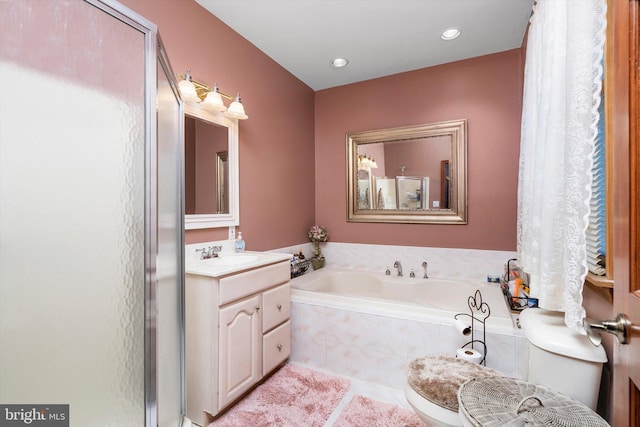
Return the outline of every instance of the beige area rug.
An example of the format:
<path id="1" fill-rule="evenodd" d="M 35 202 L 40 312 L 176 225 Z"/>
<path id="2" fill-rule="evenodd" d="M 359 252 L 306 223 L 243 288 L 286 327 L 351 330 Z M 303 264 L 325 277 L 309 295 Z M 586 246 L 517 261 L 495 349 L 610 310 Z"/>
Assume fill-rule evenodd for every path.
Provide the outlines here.
<path id="1" fill-rule="evenodd" d="M 355 396 L 341 412 L 333 427 L 424 427 L 424 425 L 415 413 L 391 404 L 379 402 L 363 396 Z"/>
<path id="2" fill-rule="evenodd" d="M 335 377 L 296 365 L 286 365 L 221 417 L 210 424 L 211 427 L 322 427 L 350 388 L 350 380 Z"/>

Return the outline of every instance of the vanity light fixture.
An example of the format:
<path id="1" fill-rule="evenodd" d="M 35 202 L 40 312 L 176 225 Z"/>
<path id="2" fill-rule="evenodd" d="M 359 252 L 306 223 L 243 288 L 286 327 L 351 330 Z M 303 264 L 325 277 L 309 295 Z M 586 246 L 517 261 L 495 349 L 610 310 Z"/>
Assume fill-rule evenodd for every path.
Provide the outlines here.
<path id="1" fill-rule="evenodd" d="M 193 82 L 190 73 L 188 69 L 186 74 L 182 75 L 183 80 L 180 81 L 178 85 L 181 93 L 185 101 L 190 102 L 200 102 L 200 98 L 199 98 L 197 93 L 195 84 Z"/>
<path id="2" fill-rule="evenodd" d="M 227 110 L 227 108 L 224 104 L 222 97 L 216 83 L 212 89 L 212 90 L 207 93 L 205 99 L 203 100 L 201 105 L 206 109 L 213 112 L 223 112 Z"/>
<path id="3" fill-rule="evenodd" d="M 233 118 L 243 120 L 248 118 L 238 93 L 235 98 L 220 91 L 216 83 L 212 88 L 201 82 L 192 79 L 189 69 L 186 74 L 180 74 L 176 75 L 181 79 L 178 84 L 181 93 L 185 102 L 198 103 L 205 109 L 211 112 L 218 113 L 223 113 L 223 115 Z M 223 99 L 233 100 L 228 109 L 224 104 Z"/>
<path id="4" fill-rule="evenodd" d="M 367 155 L 358 155 L 358 169 L 361 170 L 368 170 L 376 168 L 378 168 L 377 162 L 373 159 Z"/>
<path id="5" fill-rule="evenodd" d="M 247 119 L 248 117 L 245 112 L 243 105 L 241 101 L 240 94 L 238 93 L 233 101 L 230 105 L 227 111 L 227 115 L 239 119 Z"/>
<path id="6" fill-rule="evenodd" d="M 350 62 L 346 59 L 337 57 L 339 58 L 334 58 L 331 62 L 331 66 L 335 68 L 342 68 L 346 66 Z"/>
<path id="7" fill-rule="evenodd" d="M 441 34 L 441 38 L 446 41 L 448 41 L 456 39 L 460 34 L 460 30 L 457 28 L 449 28 L 444 30 Z"/>

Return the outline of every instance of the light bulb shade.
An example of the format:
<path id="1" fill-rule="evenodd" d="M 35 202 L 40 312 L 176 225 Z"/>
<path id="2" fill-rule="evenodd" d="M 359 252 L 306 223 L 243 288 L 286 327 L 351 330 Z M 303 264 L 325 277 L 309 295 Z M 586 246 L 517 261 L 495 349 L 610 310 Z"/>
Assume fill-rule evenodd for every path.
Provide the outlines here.
<path id="1" fill-rule="evenodd" d="M 238 94 L 233 102 L 232 102 L 227 111 L 227 115 L 234 118 L 243 120 L 249 118 L 246 114 L 242 103 L 239 95 Z"/>
<path id="2" fill-rule="evenodd" d="M 182 80 L 178 83 L 179 89 L 181 93 L 184 100 L 188 102 L 200 102 L 200 99 L 197 94 L 195 86 L 191 81 L 189 75 L 187 74 L 184 80 Z"/>
<path id="3" fill-rule="evenodd" d="M 221 95 L 217 92 L 217 88 L 215 88 L 208 93 L 201 105 L 206 109 L 213 112 L 222 112 L 228 109 L 224 104 Z"/>

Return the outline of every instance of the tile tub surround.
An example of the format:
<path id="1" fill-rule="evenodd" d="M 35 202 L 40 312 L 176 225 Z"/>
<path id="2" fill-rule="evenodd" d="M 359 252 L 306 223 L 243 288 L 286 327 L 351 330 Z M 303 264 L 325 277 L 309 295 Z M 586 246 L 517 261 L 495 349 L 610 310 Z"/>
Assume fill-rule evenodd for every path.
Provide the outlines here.
<path id="1" fill-rule="evenodd" d="M 407 364 L 415 358 L 430 355 L 455 355 L 457 349 L 470 339 L 460 334 L 453 325 L 402 318 L 401 312 L 398 316 L 374 314 L 349 309 L 316 305 L 304 302 L 296 302 L 294 297 L 291 305 L 292 349 L 290 361 L 401 390 L 406 380 L 405 372 Z M 514 329 L 512 334 L 487 332 L 487 366 L 500 371 L 506 375 L 521 379 L 525 379 L 528 350 L 527 342 L 521 331 Z"/>
<path id="2" fill-rule="evenodd" d="M 360 308 L 332 307 L 306 302 L 299 302 L 294 299 L 291 306 L 292 338 L 292 362 L 318 368 L 400 390 L 404 387 L 406 365 L 415 358 L 430 355 L 455 355 L 457 349 L 469 339 L 458 333 L 452 323 L 408 319 L 401 312 L 396 315 L 365 312 Z M 517 258 L 517 252 L 488 250 L 460 249 L 329 242 L 320 245 L 328 268 L 340 268 L 378 272 L 383 272 L 388 266 L 394 275 L 393 262 L 399 260 L 406 276 L 413 268 L 419 278 L 423 275 L 422 262 L 427 260 L 429 277 L 485 281 L 488 275 L 501 275 L 508 259 Z M 528 347 L 523 332 L 514 328 L 512 333 L 487 331 L 487 366 L 519 379 L 526 378 Z M 295 254 L 301 249 L 306 256 L 311 256 L 311 243 L 302 243 L 273 251 Z"/>
<path id="3" fill-rule="evenodd" d="M 413 268 L 417 277 L 422 277 L 423 273 L 422 263 L 427 260 L 429 277 L 485 281 L 488 275 L 501 275 L 504 271 L 504 266 L 509 259 L 517 258 L 517 253 L 512 251 L 504 251 L 440 248 L 349 243 L 329 242 L 321 244 L 322 253 L 326 260 L 326 267 L 351 269 L 364 271 L 383 272 L 388 266 L 395 275 L 394 261 L 399 260 L 402 265 L 404 273 L 407 277 Z M 302 250 L 305 256 L 311 257 L 311 242 L 277 249 L 272 251 L 293 254 Z"/>
<path id="4" fill-rule="evenodd" d="M 457 332 L 452 324 L 442 324 L 387 314 L 361 312 L 344 307 L 330 307 L 293 301 L 291 307 L 292 337 L 292 362 L 401 390 L 404 385 L 406 364 L 415 358 L 430 355 L 447 354 L 454 355 L 457 348 L 469 340 Z M 378 272 L 384 271 L 387 266 L 392 268 L 394 260 L 400 260 L 406 275 L 414 268 L 418 277 L 422 276 L 422 262 L 427 260 L 429 277 L 454 278 L 469 280 L 486 280 L 487 275 L 500 275 L 508 259 L 517 257 L 516 252 L 384 245 L 326 242 L 321 247 L 328 268 L 342 268 Z M 487 332 L 487 365 L 508 375 L 522 379 L 526 376 L 527 342 L 520 330 L 514 330 L 513 334 Z M 185 258 L 200 256 L 194 250 L 208 246 L 222 246 L 225 253 L 234 252 L 234 239 L 186 245 Z M 309 241 L 299 244 L 271 250 L 274 252 L 296 254 L 301 250 L 310 258 L 312 246 Z"/>

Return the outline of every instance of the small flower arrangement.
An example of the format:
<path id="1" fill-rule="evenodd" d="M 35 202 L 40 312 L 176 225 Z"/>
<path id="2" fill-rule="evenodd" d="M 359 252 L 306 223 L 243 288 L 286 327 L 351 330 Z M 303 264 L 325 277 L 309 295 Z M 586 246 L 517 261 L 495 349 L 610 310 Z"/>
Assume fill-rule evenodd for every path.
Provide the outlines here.
<path id="1" fill-rule="evenodd" d="M 324 264 L 324 258 L 321 254 L 320 245 L 321 242 L 326 242 L 328 239 L 328 235 L 326 229 L 317 225 L 315 225 L 310 228 L 308 232 L 308 236 L 313 245 L 312 254 L 312 264 L 315 270 L 321 268 Z"/>
<path id="2" fill-rule="evenodd" d="M 310 228 L 308 232 L 308 236 L 311 242 L 326 242 L 328 239 L 328 235 L 326 229 L 320 226 L 316 225 L 315 225 Z"/>

